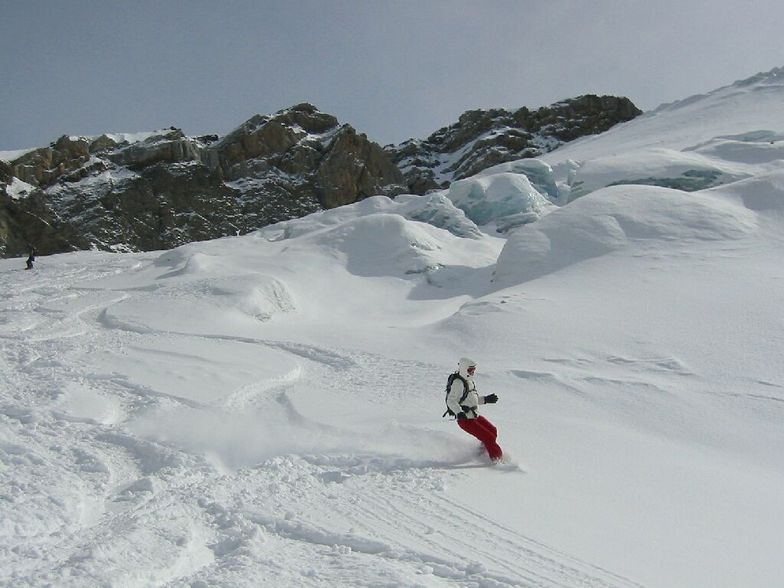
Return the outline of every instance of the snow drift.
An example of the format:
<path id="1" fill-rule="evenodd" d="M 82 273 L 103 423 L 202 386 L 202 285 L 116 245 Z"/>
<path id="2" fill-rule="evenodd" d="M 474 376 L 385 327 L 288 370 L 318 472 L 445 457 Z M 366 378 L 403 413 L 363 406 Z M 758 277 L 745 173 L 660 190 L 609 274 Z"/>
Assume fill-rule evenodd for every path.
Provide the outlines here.
<path id="1" fill-rule="evenodd" d="M 549 215 L 536 224 L 514 233 L 506 243 L 499 257 L 496 269 L 496 282 L 503 286 L 521 283 L 559 270 L 570 265 L 626 248 L 651 249 L 655 241 L 674 242 L 688 246 L 690 242 L 703 240 L 716 241 L 739 239 L 753 231 L 757 224 L 755 215 L 747 209 L 712 195 L 706 196 L 661 188 L 638 186 L 618 186 L 597 191 Z"/>

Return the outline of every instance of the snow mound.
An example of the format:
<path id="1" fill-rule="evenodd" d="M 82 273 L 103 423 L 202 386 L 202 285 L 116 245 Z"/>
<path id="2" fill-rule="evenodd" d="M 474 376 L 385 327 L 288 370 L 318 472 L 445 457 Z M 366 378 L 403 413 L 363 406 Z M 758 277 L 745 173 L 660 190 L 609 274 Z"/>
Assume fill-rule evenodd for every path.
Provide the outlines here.
<path id="1" fill-rule="evenodd" d="M 189 282 L 157 290 L 148 296 L 140 295 L 113 305 L 102 313 L 101 321 L 106 327 L 147 334 L 158 332 L 183 332 L 213 335 L 241 332 L 256 322 L 266 322 L 281 314 L 297 310 L 293 298 L 284 284 L 273 278 L 262 276 L 256 278 L 250 277 L 231 280 L 213 279 Z"/>
<path id="2" fill-rule="evenodd" d="M 764 164 L 784 160 L 784 135 L 770 131 L 763 130 L 754 132 L 714 138 L 706 142 L 685 150 L 686 151 L 693 151 L 702 155 L 730 162 L 735 162 L 747 164 Z"/>
<path id="3" fill-rule="evenodd" d="M 280 222 L 263 228 L 257 232 L 257 236 L 273 241 L 290 239 L 342 224 L 351 220 L 375 214 L 397 214 L 406 219 L 424 222 L 448 231 L 456 236 L 477 239 L 481 238 L 481 233 L 475 224 L 467 218 L 464 212 L 455 207 L 449 199 L 438 193 L 423 196 L 405 195 L 397 196 L 394 200 L 385 196 L 374 196 L 350 205 L 311 214 L 303 218 Z"/>
<path id="4" fill-rule="evenodd" d="M 495 276 L 496 282 L 504 286 L 522 283 L 557 271 L 577 263 L 604 255 L 640 243 L 655 241 L 685 242 L 740 239 L 757 227 L 756 215 L 747 209 L 720 197 L 686 193 L 666 188 L 642 186 L 617 186 L 599 190 L 564 207 L 510 236 L 499 257 Z"/>
<path id="5" fill-rule="evenodd" d="M 706 194 L 719 195 L 738 201 L 744 206 L 750 210 L 762 213 L 769 212 L 779 212 L 784 211 L 784 170 L 777 171 L 747 179 L 728 186 L 723 186 L 706 192 Z"/>
<path id="6" fill-rule="evenodd" d="M 293 298 L 285 284 L 273 277 L 261 275 L 247 275 L 238 277 L 204 281 L 203 285 L 210 300 L 214 301 L 222 306 L 238 310 L 244 314 L 263 321 L 270 320 L 275 314 L 291 312 L 297 309 Z"/>
<path id="7" fill-rule="evenodd" d="M 376 214 L 370 216 L 353 219 L 317 235 L 313 242 L 324 251 L 340 256 L 349 272 L 358 276 L 375 277 L 395 275 L 418 274 L 436 269 L 447 261 L 446 242 L 456 238 L 446 232 L 426 224 L 409 221 L 397 214 Z"/>
<path id="8" fill-rule="evenodd" d="M 446 195 L 456 207 L 460 208 L 476 225 L 484 225 L 494 221 L 498 222 L 516 216 L 515 226 L 534 221 L 551 210 L 552 204 L 537 191 L 525 175 L 512 173 L 498 173 L 490 175 L 473 177 L 458 181 L 451 185 Z"/>
<path id="9" fill-rule="evenodd" d="M 243 323 L 272 320 L 276 315 L 297 311 L 297 305 L 289 287 L 283 281 L 264 272 L 261 265 L 256 272 L 241 260 L 238 251 L 248 249 L 242 240 L 237 240 L 236 248 L 227 246 L 224 252 L 209 243 L 193 243 L 163 253 L 142 269 L 130 275 L 108 277 L 83 284 L 89 288 L 133 292 L 134 296 L 111 305 L 103 313 L 102 320 L 107 326 L 143 333 L 180 331 L 185 324 L 189 332 L 217 333 L 230 325 L 238 329 Z"/>
<path id="10" fill-rule="evenodd" d="M 220 261 L 217 257 L 197 251 L 193 251 L 193 248 L 187 245 L 164 253 L 155 260 L 155 265 L 170 267 L 171 271 L 161 277 L 170 278 L 177 276 L 197 276 L 201 274 L 208 274 L 220 266 Z"/>

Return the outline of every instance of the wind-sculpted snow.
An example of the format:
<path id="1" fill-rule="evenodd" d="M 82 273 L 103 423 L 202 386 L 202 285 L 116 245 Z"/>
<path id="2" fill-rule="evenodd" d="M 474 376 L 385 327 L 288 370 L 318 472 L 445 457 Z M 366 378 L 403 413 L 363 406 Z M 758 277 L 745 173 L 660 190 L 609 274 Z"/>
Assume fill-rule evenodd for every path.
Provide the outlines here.
<path id="1" fill-rule="evenodd" d="M 135 291 L 135 295 L 104 310 L 100 318 L 105 325 L 112 328 L 122 328 L 142 333 L 159 330 L 177 332 L 184 326 L 192 332 L 214 333 L 213 324 L 237 324 L 249 317 L 258 321 L 268 321 L 278 315 L 296 311 L 296 302 L 284 282 L 263 273 L 242 269 L 238 271 L 230 257 L 195 244 L 163 253 L 152 264 L 129 276 L 112 277 L 85 285 L 90 288 L 106 288 Z M 156 307 L 152 314 L 148 313 L 150 305 Z"/>
<path id="2" fill-rule="evenodd" d="M 290 239 L 328 227 L 338 225 L 362 217 L 374 214 L 396 214 L 410 220 L 420 221 L 448 231 L 457 237 L 480 238 L 481 234 L 475 223 L 468 219 L 464 212 L 454 206 L 450 200 L 440 193 L 434 193 L 423 196 L 411 195 L 398 195 L 394 200 L 384 196 L 375 196 L 350 205 L 312 214 L 304 218 L 281 222 L 261 229 L 258 234 L 266 239 L 273 240 Z"/>
<path id="3" fill-rule="evenodd" d="M 400 278 L 416 281 L 422 279 L 445 290 L 438 296 L 448 296 L 468 290 L 470 282 L 461 284 L 457 279 L 464 269 L 488 267 L 496 261 L 501 242 L 486 236 L 442 195 L 432 194 L 426 196 L 404 195 L 393 200 L 382 196 L 371 198 L 356 204 L 311 215 L 303 219 L 281 223 L 260 230 L 253 237 L 266 243 L 267 247 L 276 247 L 295 264 L 303 264 L 303 258 L 297 256 L 296 251 L 319 251 L 337 264 L 336 273 L 346 270 L 355 276 Z M 315 263 L 323 264 L 323 258 Z"/>
<path id="4" fill-rule="evenodd" d="M 774 223 L 781 178 L 775 174 L 706 192 L 688 193 L 651 187 L 618 187 L 597 191 L 514 232 L 498 262 L 499 284 L 488 280 L 502 243 L 497 237 L 459 238 L 445 230 L 386 211 L 387 201 L 368 202 L 366 214 L 330 215 L 275 241 L 257 235 L 193 244 L 162 253 L 110 255 L 88 252 L 43 258 L 35 271 L 22 271 L 23 260 L 0 261 L 3 278 L 0 414 L 0 583 L 11 585 L 244 586 L 270 585 L 581 586 L 695 585 L 731 586 L 740 576 L 764 586 L 775 570 L 781 489 L 779 447 L 782 392 L 777 349 L 748 334 L 741 354 L 721 336 L 750 323 L 766 341 L 782 303 L 772 281 L 781 262 L 778 241 L 757 239 L 762 221 Z M 479 355 L 481 392 L 500 394 L 499 404 L 482 410 L 499 428 L 503 449 L 526 466 L 522 469 L 490 468 L 475 441 L 441 417 L 445 376 L 464 352 Z M 590 268 L 579 261 L 609 252 L 620 256 L 574 288 L 536 280 L 488 294 L 543 269 Z M 698 540 L 706 546 L 694 565 L 663 569 Z M 710 339 L 724 357 L 713 359 L 699 339 Z M 674 508 L 682 525 L 666 523 Z M 729 308 L 719 322 L 704 319 Z M 734 282 L 735 269 L 751 272 Z"/>
<path id="5" fill-rule="evenodd" d="M 362 276 L 385 276 L 411 274 L 417 274 L 436 269 L 444 263 L 448 257 L 443 252 L 448 250 L 449 241 L 457 239 L 444 231 L 439 235 L 427 225 L 408 222 L 403 217 L 393 214 L 379 214 L 352 220 L 321 233 L 315 240 L 319 247 L 327 251 L 331 250 L 344 256 L 346 269 L 351 273 Z"/>
<path id="6" fill-rule="evenodd" d="M 706 192 L 706 195 L 714 195 L 718 197 L 723 197 L 737 201 L 750 210 L 765 214 L 776 213 L 780 214 L 784 209 L 784 169 L 753 177 L 729 186 L 720 187 Z"/>
<path id="7" fill-rule="evenodd" d="M 580 262 L 626 248 L 651 246 L 655 242 L 670 242 L 721 241 L 739 239 L 753 231 L 757 225 L 756 215 L 749 210 L 721 198 L 660 188 L 637 186 L 618 186 L 600 190 L 552 213 L 537 223 L 515 233 L 509 238 L 500 255 L 496 267 L 495 280 L 500 285 L 517 284 L 543 276 Z"/>
<path id="8" fill-rule="evenodd" d="M 263 266 L 264 255 L 248 253 L 259 241 L 247 238 L 190 246 L 160 255 L 120 256 L 80 254 L 51 258 L 34 272 L 16 272 L 7 261 L 1 270 L 14 286 L 4 294 L 4 320 L 28 330 L 5 329 L 0 365 L 10 378 L 0 383 L 0 552 L 3 558 L 0 583 L 17 586 L 57 585 L 198 586 L 225 585 L 331 586 L 364 583 L 513 586 L 545 585 L 635 586 L 633 582 L 546 545 L 460 505 L 462 499 L 446 494 L 450 483 L 483 471 L 499 488 L 514 483 L 507 470 L 489 471 L 471 441 L 431 420 L 401 423 L 387 417 L 408 403 L 421 401 L 416 385 L 430 381 L 433 365 L 281 339 L 285 329 L 265 338 L 272 324 L 246 317 L 242 336 L 217 305 L 215 296 L 243 299 L 242 272 L 233 288 L 220 276 L 245 265 Z M 376 215 L 345 224 L 348 230 L 378 230 L 388 218 Z M 401 234 L 399 223 L 421 226 L 391 214 L 394 230 Z M 423 239 L 431 231 L 458 239 L 432 226 L 416 238 Z"/>
<path id="9" fill-rule="evenodd" d="M 729 162 L 735 162 L 759 166 L 771 163 L 778 163 L 784 159 L 784 134 L 770 131 L 758 131 L 738 135 L 720 136 L 685 150 L 686 151 L 693 151 L 702 155 Z"/>

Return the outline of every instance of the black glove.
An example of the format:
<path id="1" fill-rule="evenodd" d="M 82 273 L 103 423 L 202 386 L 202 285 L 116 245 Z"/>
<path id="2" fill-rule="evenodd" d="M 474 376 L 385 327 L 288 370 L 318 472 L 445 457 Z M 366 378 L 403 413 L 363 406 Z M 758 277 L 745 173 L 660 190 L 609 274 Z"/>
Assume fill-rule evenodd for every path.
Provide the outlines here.
<path id="1" fill-rule="evenodd" d="M 492 404 L 497 402 L 499 397 L 495 394 L 489 394 L 491 395 L 484 396 L 484 402 Z"/>
<path id="2" fill-rule="evenodd" d="M 456 415 L 456 419 L 459 420 L 465 420 L 468 418 L 466 414 L 463 412 L 461 412 Z"/>

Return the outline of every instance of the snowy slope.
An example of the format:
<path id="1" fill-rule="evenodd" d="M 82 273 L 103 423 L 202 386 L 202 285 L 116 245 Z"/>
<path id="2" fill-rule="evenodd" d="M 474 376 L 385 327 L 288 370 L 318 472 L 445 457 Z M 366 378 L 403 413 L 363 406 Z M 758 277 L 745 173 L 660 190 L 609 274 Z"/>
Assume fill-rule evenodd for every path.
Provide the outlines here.
<path id="1" fill-rule="evenodd" d="M 480 175 L 507 173 L 525 173 L 541 193 L 556 203 L 564 204 L 600 188 L 620 184 L 658 185 L 691 192 L 721 185 L 777 169 L 784 154 L 784 68 L 777 68 L 705 94 L 661 106 L 628 122 L 617 125 L 607 132 L 579 139 L 543 156 L 538 160 L 523 160 L 502 164 L 483 171 Z"/>
<path id="2" fill-rule="evenodd" d="M 508 164 L 471 182 L 483 191 L 456 189 L 453 194 L 492 196 L 479 211 L 500 218 L 510 202 L 538 203 L 570 158 L 584 171 L 585 194 L 562 208 L 538 207 L 542 219 L 504 235 L 484 233 L 442 194 L 374 199 L 266 228 L 254 234 L 143 254 L 78 253 L 41 258 L 36 271 L 22 271 L 24 259 L 0 260 L 0 586 L 645 586 L 700 587 L 777 586 L 784 576 L 779 549 L 784 521 L 784 376 L 781 308 L 784 304 L 784 166 L 779 143 L 784 121 L 772 94 L 776 73 L 681 104 L 693 112 L 681 119 L 676 106 L 657 110 L 633 132 L 635 121 L 539 163 Z M 481 411 L 499 427 L 499 441 L 512 463 L 490 467 L 475 441 L 441 416 L 445 378 L 466 353 L 477 360 L 479 392 L 499 394 L 500 402 Z M 697 165 L 723 174 L 704 188 L 690 191 L 659 185 L 606 185 L 633 173 L 639 179 L 649 170 L 692 170 Z M 710 122 L 718 104 L 749 109 L 749 125 Z"/>
<path id="3" fill-rule="evenodd" d="M 678 150 L 683 150 L 726 135 L 740 135 L 750 138 L 765 139 L 758 131 L 776 131 L 781 134 L 781 122 L 784 118 L 784 104 L 781 99 L 784 88 L 784 66 L 734 83 L 704 95 L 696 95 L 683 100 L 663 105 L 628 122 L 620 124 L 604 134 L 579 139 L 542 158 L 553 164 L 571 159 L 580 161 L 604 156 L 617 155 L 644 148 L 660 147 Z"/>

